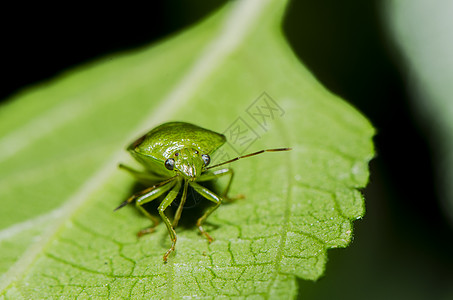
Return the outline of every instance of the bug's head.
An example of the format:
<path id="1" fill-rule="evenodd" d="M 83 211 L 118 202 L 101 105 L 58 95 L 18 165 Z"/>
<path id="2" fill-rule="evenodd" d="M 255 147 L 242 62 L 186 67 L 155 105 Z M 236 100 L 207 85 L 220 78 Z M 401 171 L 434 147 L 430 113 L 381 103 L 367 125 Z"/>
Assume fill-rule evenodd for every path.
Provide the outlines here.
<path id="1" fill-rule="evenodd" d="M 165 166 L 168 170 L 173 171 L 181 175 L 188 180 L 193 181 L 200 176 L 204 168 L 208 165 L 210 161 L 210 157 L 208 155 L 200 153 L 198 150 L 190 148 L 186 148 L 177 151 L 169 158 L 165 161 Z"/>

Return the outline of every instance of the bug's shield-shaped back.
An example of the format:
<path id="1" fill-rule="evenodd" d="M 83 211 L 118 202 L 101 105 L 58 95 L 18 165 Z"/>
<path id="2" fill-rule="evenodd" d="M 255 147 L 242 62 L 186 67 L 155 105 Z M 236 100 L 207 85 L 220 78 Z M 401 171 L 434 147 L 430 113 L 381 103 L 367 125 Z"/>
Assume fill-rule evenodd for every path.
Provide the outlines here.
<path id="1" fill-rule="evenodd" d="M 160 125 L 135 141 L 127 148 L 131 155 L 147 169 L 155 173 L 165 176 L 171 175 L 168 170 L 164 168 L 164 163 L 174 152 L 187 148 L 197 149 L 201 154 L 211 154 L 227 141 L 224 135 L 195 125 L 182 122 L 171 122 Z"/>

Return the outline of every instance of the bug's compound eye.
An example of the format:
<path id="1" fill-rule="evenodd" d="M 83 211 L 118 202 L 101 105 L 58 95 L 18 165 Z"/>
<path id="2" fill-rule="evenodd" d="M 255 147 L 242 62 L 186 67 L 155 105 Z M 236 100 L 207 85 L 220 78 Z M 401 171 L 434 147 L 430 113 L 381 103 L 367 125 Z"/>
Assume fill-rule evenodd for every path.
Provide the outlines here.
<path id="1" fill-rule="evenodd" d="M 179 156 L 179 153 L 177 152 L 173 155 L 178 156 Z"/>
<path id="2" fill-rule="evenodd" d="M 165 163 L 165 167 L 169 170 L 173 170 L 175 165 L 175 160 L 172 158 L 170 158 L 166 160 Z"/>
<path id="3" fill-rule="evenodd" d="M 208 166 L 210 162 L 210 156 L 206 154 L 204 154 L 203 153 L 202 158 L 204 162 L 205 166 Z"/>
<path id="4" fill-rule="evenodd" d="M 200 152 L 197 150 L 196 149 L 194 153 L 197 154 Z"/>

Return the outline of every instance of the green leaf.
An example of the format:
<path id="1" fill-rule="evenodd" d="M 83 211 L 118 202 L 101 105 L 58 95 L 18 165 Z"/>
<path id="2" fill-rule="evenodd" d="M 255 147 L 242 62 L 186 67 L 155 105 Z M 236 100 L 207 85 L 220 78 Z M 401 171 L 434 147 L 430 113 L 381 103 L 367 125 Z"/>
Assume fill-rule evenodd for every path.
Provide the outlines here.
<path id="1" fill-rule="evenodd" d="M 368 121 L 352 107 L 324 89 L 294 56 L 281 33 L 280 25 L 286 3 L 282 1 L 240 1 L 231 3 L 202 23 L 175 37 L 148 48 L 112 56 L 64 74 L 54 81 L 23 92 L 0 109 L 0 196 L 2 208 L 0 212 L 0 290 L 4 298 L 160 298 L 208 298 L 219 297 L 292 298 L 298 293 L 294 277 L 315 280 L 323 274 L 329 248 L 346 247 L 352 239 L 352 221 L 364 215 L 364 203 L 358 188 L 364 187 L 368 179 L 367 165 L 373 154 L 372 138 L 374 131 Z M 208 220 L 206 228 L 216 240 L 210 244 L 199 235 L 195 223 L 197 208 L 183 210 L 176 250 L 165 265 L 161 258 L 170 245 L 166 228 L 161 224 L 154 233 L 137 240 L 135 233 L 151 223 L 132 206 L 113 212 L 114 208 L 135 191 L 133 178 L 117 168 L 119 162 L 137 166 L 123 148 L 153 126 L 171 120 L 187 121 L 227 135 L 230 142 L 215 158 L 218 162 L 225 157 L 267 148 L 292 147 L 291 152 L 267 153 L 232 164 L 236 173 L 231 194 L 245 194 L 245 199 L 222 205 Z M 225 183 L 219 180 L 213 188 L 220 189 Z"/>

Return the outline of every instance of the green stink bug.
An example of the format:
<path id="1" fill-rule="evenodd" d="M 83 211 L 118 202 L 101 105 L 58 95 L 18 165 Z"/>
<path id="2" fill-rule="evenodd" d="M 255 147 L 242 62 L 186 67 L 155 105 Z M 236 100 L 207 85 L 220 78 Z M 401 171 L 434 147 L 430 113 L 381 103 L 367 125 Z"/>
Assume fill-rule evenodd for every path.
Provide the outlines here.
<path id="1" fill-rule="evenodd" d="M 233 170 L 229 168 L 225 168 L 213 171 L 212 169 L 237 160 L 266 152 L 287 151 L 291 148 L 267 149 L 245 155 L 208 167 L 211 155 L 227 141 L 224 135 L 185 122 L 169 122 L 161 125 L 153 129 L 130 145 L 127 149 L 131 154 L 146 170 L 138 171 L 123 165 L 119 166 L 131 173 L 138 181 L 151 186 L 133 195 L 115 209 L 115 211 L 134 201 L 138 209 L 153 222 L 153 226 L 139 231 L 138 236 L 153 232 L 155 227 L 160 221 L 146 210 L 143 205 L 156 199 L 164 193 L 168 192 L 158 209 L 159 215 L 167 227 L 172 242 L 171 246 L 163 257 L 165 263 L 170 253 L 174 251 L 177 239 L 175 230 L 181 215 L 187 195 L 188 185 L 205 198 L 215 203 L 197 221 L 197 226 L 202 234 L 212 243 L 213 238 L 204 230 L 203 225 L 207 217 L 222 204 L 222 199 L 226 198 L 234 175 Z M 197 183 L 215 179 L 225 175 L 230 175 L 228 183 L 221 197 Z M 165 213 L 166 208 L 174 201 L 180 190 L 183 187 L 181 200 L 172 223 Z"/>

